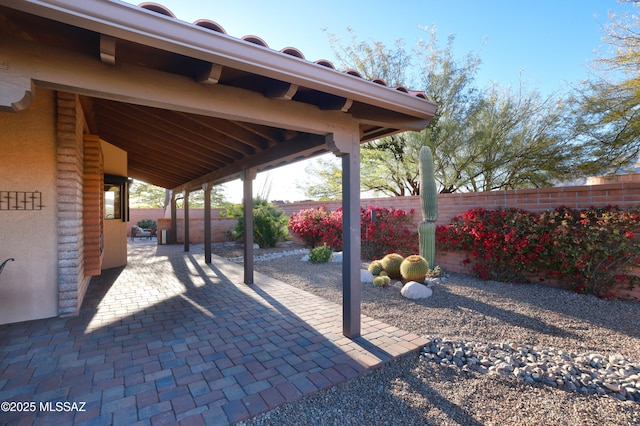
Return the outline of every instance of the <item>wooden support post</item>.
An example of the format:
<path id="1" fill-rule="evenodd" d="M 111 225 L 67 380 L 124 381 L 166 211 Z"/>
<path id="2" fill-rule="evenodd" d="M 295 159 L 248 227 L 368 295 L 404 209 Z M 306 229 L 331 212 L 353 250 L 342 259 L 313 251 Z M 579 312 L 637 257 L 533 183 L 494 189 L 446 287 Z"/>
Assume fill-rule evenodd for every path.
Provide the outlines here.
<path id="1" fill-rule="evenodd" d="M 333 149 L 334 153 L 342 158 L 342 198 L 343 220 L 343 333 L 346 337 L 353 339 L 361 336 L 361 279 L 360 275 L 361 263 L 360 174 L 360 145 L 356 132 L 337 135 L 329 135 L 327 139 L 327 145 Z"/>
<path id="2" fill-rule="evenodd" d="M 204 192 L 204 240 L 205 264 L 212 264 L 211 235 L 211 194 L 212 186 L 209 182 L 202 185 Z"/>
<path id="3" fill-rule="evenodd" d="M 253 246 L 253 191 L 252 187 L 253 179 L 255 179 L 256 173 L 254 169 L 248 169 L 243 172 L 243 201 L 244 223 L 244 283 L 251 284 L 254 282 L 254 266 L 253 259 L 254 255 Z"/>
<path id="4" fill-rule="evenodd" d="M 170 206 L 171 212 L 170 233 L 169 240 L 170 238 L 169 244 L 177 244 L 177 203 L 175 193 L 171 193 L 171 198 Z"/>
<path id="5" fill-rule="evenodd" d="M 360 192 L 360 166 L 359 143 L 354 151 L 342 157 L 342 171 L 343 245 L 343 333 L 346 337 L 353 338 L 359 337 L 361 333 L 361 279 L 360 275 L 361 265 L 361 241 Z"/>
<path id="6" fill-rule="evenodd" d="M 184 252 L 188 252 L 190 248 L 189 233 L 189 191 L 185 189 L 183 201 L 184 215 Z"/>

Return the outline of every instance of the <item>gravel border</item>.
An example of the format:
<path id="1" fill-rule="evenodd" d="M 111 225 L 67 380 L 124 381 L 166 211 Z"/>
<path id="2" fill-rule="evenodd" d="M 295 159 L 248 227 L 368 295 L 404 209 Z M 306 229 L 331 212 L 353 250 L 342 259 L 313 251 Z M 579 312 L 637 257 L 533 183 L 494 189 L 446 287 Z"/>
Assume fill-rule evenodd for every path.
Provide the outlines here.
<path id="1" fill-rule="evenodd" d="M 525 425 L 640 425 L 640 404 L 629 400 L 621 401 L 611 392 L 576 392 L 561 386 L 534 380 L 527 381 L 511 372 L 493 374 L 464 367 L 452 362 L 437 362 L 424 356 L 430 353 L 428 344 L 423 354 L 411 354 L 360 377 L 248 420 L 244 425 L 348 425 L 447 424 L 486 425 L 520 424 Z M 519 285 L 477 280 L 465 274 L 448 274 L 441 284 L 435 285 L 432 297 L 418 301 L 404 299 L 397 288 L 375 288 L 368 284 L 362 285 L 362 314 L 428 338 L 439 345 L 473 345 L 507 349 L 504 345 L 572 354 L 597 354 L 605 360 L 625 360 L 632 370 L 639 365 L 640 347 L 640 302 L 606 301 L 536 284 Z M 337 303 L 342 304 L 341 279 L 342 264 L 315 264 L 300 261 L 297 255 L 255 262 L 257 271 Z"/>

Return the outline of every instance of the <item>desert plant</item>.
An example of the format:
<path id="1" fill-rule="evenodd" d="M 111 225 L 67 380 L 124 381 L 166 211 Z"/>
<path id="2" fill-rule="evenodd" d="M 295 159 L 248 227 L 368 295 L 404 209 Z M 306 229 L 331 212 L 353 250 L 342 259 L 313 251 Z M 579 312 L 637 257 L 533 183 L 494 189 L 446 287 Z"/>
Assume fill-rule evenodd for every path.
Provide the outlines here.
<path id="1" fill-rule="evenodd" d="M 538 214 L 512 209 L 490 211 L 482 208 L 474 209 L 457 216 L 450 225 L 438 227 L 438 240 L 442 248 L 469 252 L 474 264 L 472 269 L 480 278 L 511 282 L 523 282 L 529 274 L 544 275 L 578 293 L 588 293 L 604 298 L 614 297 L 614 290 L 618 288 L 630 288 L 640 285 L 640 277 L 635 276 L 629 269 L 640 262 L 640 242 L 634 231 L 640 228 L 640 209 L 621 210 L 615 207 L 607 206 L 603 208 L 591 208 L 580 211 L 564 207 Z"/>
<path id="2" fill-rule="evenodd" d="M 293 234 L 297 235 L 308 247 L 313 248 L 320 245 L 325 239 L 326 227 L 330 214 L 323 205 L 322 207 L 317 208 L 305 209 L 291 215 L 289 222 L 289 228 Z"/>
<path id="3" fill-rule="evenodd" d="M 436 222 L 438 215 L 437 190 L 434 174 L 434 163 L 432 154 L 429 147 L 423 146 L 420 151 L 419 172 L 421 181 L 420 192 L 422 207 L 422 213 L 423 221 L 419 223 L 418 229 L 419 239 L 419 251 L 421 256 L 426 259 L 429 265 L 433 266 L 435 262 Z"/>
<path id="4" fill-rule="evenodd" d="M 380 261 L 379 260 L 375 260 L 373 261 L 372 261 L 368 268 L 368 271 L 372 273 L 375 276 L 381 275 L 379 274 L 384 271 L 384 269 Z"/>
<path id="5" fill-rule="evenodd" d="M 383 257 L 380 261 L 384 269 L 387 273 L 389 277 L 398 279 L 401 278 L 400 270 L 400 266 L 405 257 L 397 253 L 390 253 Z"/>
<path id="6" fill-rule="evenodd" d="M 309 260 L 314 263 L 324 263 L 328 262 L 331 257 L 333 250 L 324 243 L 323 246 L 319 246 L 312 249 L 309 253 Z"/>
<path id="7" fill-rule="evenodd" d="M 150 229 L 154 230 L 158 228 L 157 227 L 156 221 L 149 219 L 145 219 L 137 222 L 137 226 L 143 229 Z"/>
<path id="8" fill-rule="evenodd" d="M 425 279 L 429 271 L 429 266 L 428 261 L 421 256 L 417 255 L 410 255 L 402 261 L 400 267 L 400 271 L 401 275 L 404 280 L 409 281 L 424 282 Z"/>
<path id="9" fill-rule="evenodd" d="M 253 200 L 253 240 L 262 248 L 273 247 L 281 240 L 285 240 L 289 238 L 289 234 L 287 229 L 288 219 L 282 211 L 277 210 L 276 206 L 263 199 L 257 198 Z M 244 215 L 238 218 L 236 226 L 231 232 L 232 238 L 237 239 L 244 237 Z"/>
<path id="10" fill-rule="evenodd" d="M 389 277 L 387 276 L 378 276 L 374 278 L 373 282 L 373 286 L 376 287 L 385 287 L 389 286 L 391 281 Z"/>

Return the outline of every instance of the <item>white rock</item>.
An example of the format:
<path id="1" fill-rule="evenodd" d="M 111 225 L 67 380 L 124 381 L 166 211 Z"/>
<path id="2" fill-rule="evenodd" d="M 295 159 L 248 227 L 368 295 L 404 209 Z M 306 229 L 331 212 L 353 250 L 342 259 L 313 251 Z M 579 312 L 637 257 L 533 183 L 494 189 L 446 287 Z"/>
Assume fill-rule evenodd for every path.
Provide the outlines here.
<path id="1" fill-rule="evenodd" d="M 300 259 L 302 260 L 300 261 L 307 262 L 311 259 L 309 259 L 309 255 L 308 254 L 304 256 Z"/>
<path id="2" fill-rule="evenodd" d="M 343 262 L 343 252 L 334 252 L 332 255 L 331 260 L 332 262 L 341 263 Z"/>
<path id="3" fill-rule="evenodd" d="M 414 281 L 410 281 L 404 285 L 401 291 L 402 296 L 412 300 L 426 298 L 430 297 L 432 294 L 432 290 L 426 286 L 420 283 Z"/>
<path id="4" fill-rule="evenodd" d="M 372 283 L 374 279 L 373 274 L 367 270 L 363 269 L 361 269 L 361 275 L 360 273 L 362 283 Z"/>
<path id="5" fill-rule="evenodd" d="M 436 284 L 439 284 L 441 280 L 439 279 L 441 278 L 425 278 L 424 284 L 428 286 L 428 287 L 432 287 Z"/>

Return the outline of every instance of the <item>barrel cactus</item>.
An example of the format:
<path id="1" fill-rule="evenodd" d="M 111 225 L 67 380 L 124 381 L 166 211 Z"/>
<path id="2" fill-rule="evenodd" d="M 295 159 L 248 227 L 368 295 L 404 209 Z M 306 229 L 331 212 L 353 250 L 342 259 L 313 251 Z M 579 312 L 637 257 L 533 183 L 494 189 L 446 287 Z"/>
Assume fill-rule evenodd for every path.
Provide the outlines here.
<path id="1" fill-rule="evenodd" d="M 429 264 L 426 259 L 421 256 L 417 255 L 411 255 L 404 259 L 401 264 L 400 269 L 401 275 L 404 280 L 409 281 L 424 282 L 424 281 L 429 270 Z"/>
<path id="2" fill-rule="evenodd" d="M 374 260 L 369 266 L 367 270 L 375 276 L 381 275 L 379 274 L 384 271 L 382 264 L 379 260 Z"/>
<path id="3" fill-rule="evenodd" d="M 383 257 L 380 261 L 384 269 L 387 273 L 389 277 L 394 278 L 401 278 L 400 271 L 400 266 L 405 257 L 397 253 L 390 253 Z"/>
<path id="4" fill-rule="evenodd" d="M 378 276 L 374 278 L 373 282 L 373 286 L 376 287 L 385 287 L 389 286 L 391 281 L 389 277 L 387 276 Z"/>
<path id="5" fill-rule="evenodd" d="M 422 208 L 422 213 L 423 221 L 419 223 L 418 229 L 419 237 L 419 247 L 420 255 L 425 258 L 430 266 L 435 265 L 435 235 L 436 227 L 435 223 L 438 216 L 437 189 L 435 180 L 433 156 L 429 147 L 423 146 L 420 151 L 419 171 L 421 180 L 420 193 Z"/>

